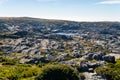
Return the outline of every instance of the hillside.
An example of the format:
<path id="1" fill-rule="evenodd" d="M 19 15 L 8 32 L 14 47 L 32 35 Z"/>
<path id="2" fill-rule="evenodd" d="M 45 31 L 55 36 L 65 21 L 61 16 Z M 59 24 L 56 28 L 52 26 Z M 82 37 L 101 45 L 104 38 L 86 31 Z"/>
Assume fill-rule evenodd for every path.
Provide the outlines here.
<path id="1" fill-rule="evenodd" d="M 11 18 L 13 17 L 9 18 L 9 17 L 7 18 L 0 18 L 0 28 L 1 28 L 0 30 L 3 31 L 14 31 L 18 29 L 21 30 L 30 30 L 34 31 L 34 29 L 36 29 L 40 30 L 44 28 L 46 31 L 49 27 L 50 29 L 50 31 L 57 29 L 56 30 L 64 31 L 65 29 L 66 31 L 71 30 L 78 30 L 98 33 L 109 34 L 115 34 L 120 35 L 119 31 L 120 29 L 120 23 L 118 22 L 78 22 L 68 21 L 56 20 L 52 20 L 42 19 L 36 18 L 22 17 L 16 18 L 18 17 L 14 18 L 15 17 Z"/>
<path id="2" fill-rule="evenodd" d="M 61 20 L 52 20 L 35 18 L 25 17 L 4 17 L 0 18 L 0 65 L 1 69 L 0 78 L 1 79 L 5 80 L 6 79 L 10 80 L 15 78 L 15 80 L 19 80 L 18 79 L 19 76 L 20 80 L 27 78 L 31 80 L 34 80 L 34 77 L 36 77 L 41 69 L 41 67 L 47 65 L 52 64 L 52 68 L 54 64 L 62 64 L 62 65 L 66 64 L 74 68 L 82 77 L 79 77 L 83 79 L 83 78 L 87 80 L 91 79 L 94 80 L 105 80 L 110 78 L 111 76 L 109 73 L 110 77 L 107 76 L 107 73 L 104 73 L 106 77 L 102 76 L 100 71 L 102 71 L 101 68 L 106 67 L 110 64 L 112 68 L 112 65 L 115 65 L 119 63 L 120 53 L 120 22 L 80 22 Z M 6 70 L 16 72 L 13 74 L 6 72 L 10 75 L 5 74 L 3 78 L 3 75 Z M 20 74 L 20 70 L 22 66 L 22 75 L 17 75 L 16 76 L 17 71 Z M 116 74 L 117 75 L 113 75 L 112 79 L 117 76 L 118 77 L 114 79 L 116 80 L 120 77 Z M 12 78 L 6 78 L 6 76 L 12 76 Z M 34 69 L 38 70 L 36 74 L 35 73 Z M 25 69 L 29 70 L 27 71 L 29 72 L 25 72 Z M 14 69 L 17 67 L 18 71 Z M 119 71 L 119 68 L 117 68 L 117 71 Z M 70 69 L 74 71 L 71 67 Z M 118 66 L 114 66 L 115 68 Z M 61 68 L 60 66 L 60 70 L 62 70 Z M 32 72 L 29 74 L 27 73 Z M 117 63 L 115 62 L 118 61 Z M 50 68 L 51 70 L 51 65 Z M 83 74 L 80 73 L 82 72 Z"/>

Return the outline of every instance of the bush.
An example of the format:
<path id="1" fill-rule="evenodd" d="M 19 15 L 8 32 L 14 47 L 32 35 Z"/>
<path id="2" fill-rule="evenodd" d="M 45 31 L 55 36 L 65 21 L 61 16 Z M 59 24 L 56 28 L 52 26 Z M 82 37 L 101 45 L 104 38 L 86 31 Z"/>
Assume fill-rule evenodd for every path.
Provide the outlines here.
<path id="1" fill-rule="evenodd" d="M 37 66 L 41 68 L 46 65 L 44 64 L 46 63 L 39 63 Z"/>
<path id="2" fill-rule="evenodd" d="M 46 65 L 48 66 L 44 66 L 41 71 L 38 77 L 36 77 L 36 80 L 79 80 L 78 75 L 77 77 L 77 72 L 72 68 L 66 65 Z"/>
<path id="3" fill-rule="evenodd" d="M 11 80 L 20 80 L 21 79 L 22 80 L 24 78 L 29 78 L 34 77 L 38 75 L 40 71 L 40 68 L 36 67 L 38 66 L 33 66 L 27 65 L 23 64 L 25 65 L 20 65 L 12 66 L 10 65 L 0 66 L 0 80 L 2 79 L 3 80 L 8 80 L 6 79 Z"/>
<path id="4" fill-rule="evenodd" d="M 2 65 L 14 65 L 18 63 L 18 59 L 12 59 L 0 57 L 0 62 L 2 62 Z"/>
<path id="5" fill-rule="evenodd" d="M 13 62 L 3 62 L 2 65 L 15 65 L 15 63 Z"/>
<path id="6" fill-rule="evenodd" d="M 97 74 L 98 74 L 108 79 L 109 80 L 119 80 L 120 78 L 120 60 L 116 60 L 118 61 L 114 64 L 112 63 L 106 64 L 108 65 L 104 67 L 100 67 L 95 70 Z"/>
<path id="7" fill-rule="evenodd" d="M 85 78 L 84 74 L 83 73 L 79 73 L 79 78 L 80 80 L 84 80 Z"/>
<path id="8" fill-rule="evenodd" d="M 37 67 L 33 66 L 33 67 L 28 68 L 22 72 L 22 73 L 23 76 L 21 76 L 25 78 L 30 77 L 37 76 L 39 73 L 40 69 Z"/>

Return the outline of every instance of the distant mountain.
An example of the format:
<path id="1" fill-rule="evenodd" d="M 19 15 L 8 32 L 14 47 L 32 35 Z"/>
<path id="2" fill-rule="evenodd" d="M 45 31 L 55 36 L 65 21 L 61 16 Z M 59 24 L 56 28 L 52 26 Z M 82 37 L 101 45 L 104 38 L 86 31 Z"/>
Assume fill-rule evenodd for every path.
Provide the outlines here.
<path id="1" fill-rule="evenodd" d="M 86 32 L 84 31 L 89 32 L 103 34 L 119 35 L 120 35 L 120 22 L 79 22 L 71 21 L 59 20 L 55 20 L 41 19 L 37 18 L 23 17 L 1 17 L 0 20 L 0 32 L 9 32 L 7 31 L 12 32 L 24 31 L 31 32 L 46 32 L 46 34 L 49 30 L 49 32 L 56 31 L 63 32 L 63 31 L 67 32 L 65 31 L 75 30 L 79 30 L 83 32 Z"/>

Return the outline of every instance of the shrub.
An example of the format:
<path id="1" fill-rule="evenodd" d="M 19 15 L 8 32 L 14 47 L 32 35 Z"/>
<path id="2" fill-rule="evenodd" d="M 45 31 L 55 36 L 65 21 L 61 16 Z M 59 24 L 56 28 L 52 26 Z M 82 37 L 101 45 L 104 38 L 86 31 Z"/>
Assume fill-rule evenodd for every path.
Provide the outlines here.
<path id="1" fill-rule="evenodd" d="M 3 80 L 8 80 L 6 79 L 11 80 L 19 80 L 25 78 L 29 78 L 34 77 L 38 75 L 40 71 L 40 67 L 39 69 L 37 66 L 23 65 L 18 65 L 14 66 L 8 65 L 4 65 L 6 66 L 0 66 L 0 77 L 1 79 L 0 80 L 2 79 Z"/>
<path id="2" fill-rule="evenodd" d="M 79 80 L 78 75 L 77 77 L 77 73 L 74 69 L 69 66 L 65 65 L 46 65 L 48 66 L 44 66 L 41 71 L 38 77 L 36 77 L 36 80 Z"/>
<path id="3" fill-rule="evenodd" d="M 33 67 L 28 68 L 22 72 L 23 77 L 22 75 L 22 77 L 27 78 L 25 77 L 30 77 L 37 76 L 39 73 L 40 69 L 37 67 L 33 66 Z"/>
<path id="4" fill-rule="evenodd" d="M 1 63 L 2 61 L 2 65 L 16 65 L 14 64 L 18 63 L 18 59 L 13 59 L 5 58 L 1 57 L 0 60 Z"/>
<path id="5" fill-rule="evenodd" d="M 97 74 L 101 75 L 101 76 L 105 77 L 109 80 L 119 80 L 120 78 L 120 60 L 116 60 L 118 61 L 114 64 L 112 63 L 106 64 L 108 65 L 104 67 L 100 67 L 95 70 Z"/>
<path id="6" fill-rule="evenodd" d="M 46 63 L 39 63 L 37 66 L 41 68 L 46 65 L 44 64 Z"/>
<path id="7" fill-rule="evenodd" d="M 2 65 L 15 65 L 15 63 L 11 62 L 3 62 Z"/>
<path id="8" fill-rule="evenodd" d="M 84 74 L 83 73 L 79 73 L 79 80 L 84 80 L 85 78 Z"/>

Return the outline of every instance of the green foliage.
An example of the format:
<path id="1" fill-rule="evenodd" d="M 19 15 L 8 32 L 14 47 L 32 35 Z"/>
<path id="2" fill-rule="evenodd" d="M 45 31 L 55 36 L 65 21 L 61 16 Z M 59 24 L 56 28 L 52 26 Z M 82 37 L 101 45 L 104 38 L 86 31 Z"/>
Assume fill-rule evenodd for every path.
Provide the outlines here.
<path id="1" fill-rule="evenodd" d="M 17 80 L 21 79 L 26 78 L 37 76 L 40 71 L 40 68 L 39 68 L 35 66 L 25 65 L 26 64 L 22 65 L 10 66 L 6 65 L 8 66 L 1 66 L 0 69 L 0 79 L 6 79 L 13 80 Z"/>
<path id="2" fill-rule="evenodd" d="M 102 51 L 100 52 L 110 53 L 111 51 L 105 48 L 104 48 L 100 45 L 95 45 L 97 46 L 93 46 L 91 49 L 91 52 L 97 52 Z"/>
<path id="3" fill-rule="evenodd" d="M 0 56 L 4 54 L 2 53 L 4 52 L 0 51 Z"/>
<path id="4" fill-rule="evenodd" d="M 84 80 L 85 78 L 84 74 L 83 73 L 79 73 L 79 80 Z"/>
<path id="5" fill-rule="evenodd" d="M 37 76 L 40 70 L 38 69 L 40 68 L 37 68 L 34 66 L 30 68 L 25 68 L 27 69 L 23 70 L 22 75 L 22 77 L 27 78 L 28 77 Z"/>
<path id="6" fill-rule="evenodd" d="M 43 67 L 38 77 L 35 78 L 38 80 L 79 80 L 78 75 L 77 77 L 77 72 L 72 68 L 66 65 L 46 65 L 48 66 Z"/>
<path id="7" fill-rule="evenodd" d="M 41 68 L 46 65 L 44 64 L 46 63 L 39 63 L 37 66 Z"/>
<path id="8" fill-rule="evenodd" d="M 69 54 L 65 56 L 64 57 L 65 60 L 70 60 L 74 58 L 75 57 L 73 57 Z"/>
<path id="9" fill-rule="evenodd" d="M 108 65 L 104 67 L 100 67 L 96 69 L 96 71 L 98 74 L 104 76 L 102 77 L 106 77 L 108 80 L 119 80 L 120 78 L 120 60 L 116 60 L 118 61 L 114 64 L 112 63 L 106 64 Z"/>
<path id="10" fill-rule="evenodd" d="M 1 63 L 2 61 L 2 65 L 16 65 L 14 64 L 18 63 L 18 59 L 12 59 L 1 57 L 0 60 Z"/>
<path id="11" fill-rule="evenodd" d="M 41 52 L 41 55 L 45 56 L 47 53 L 48 52 Z"/>

